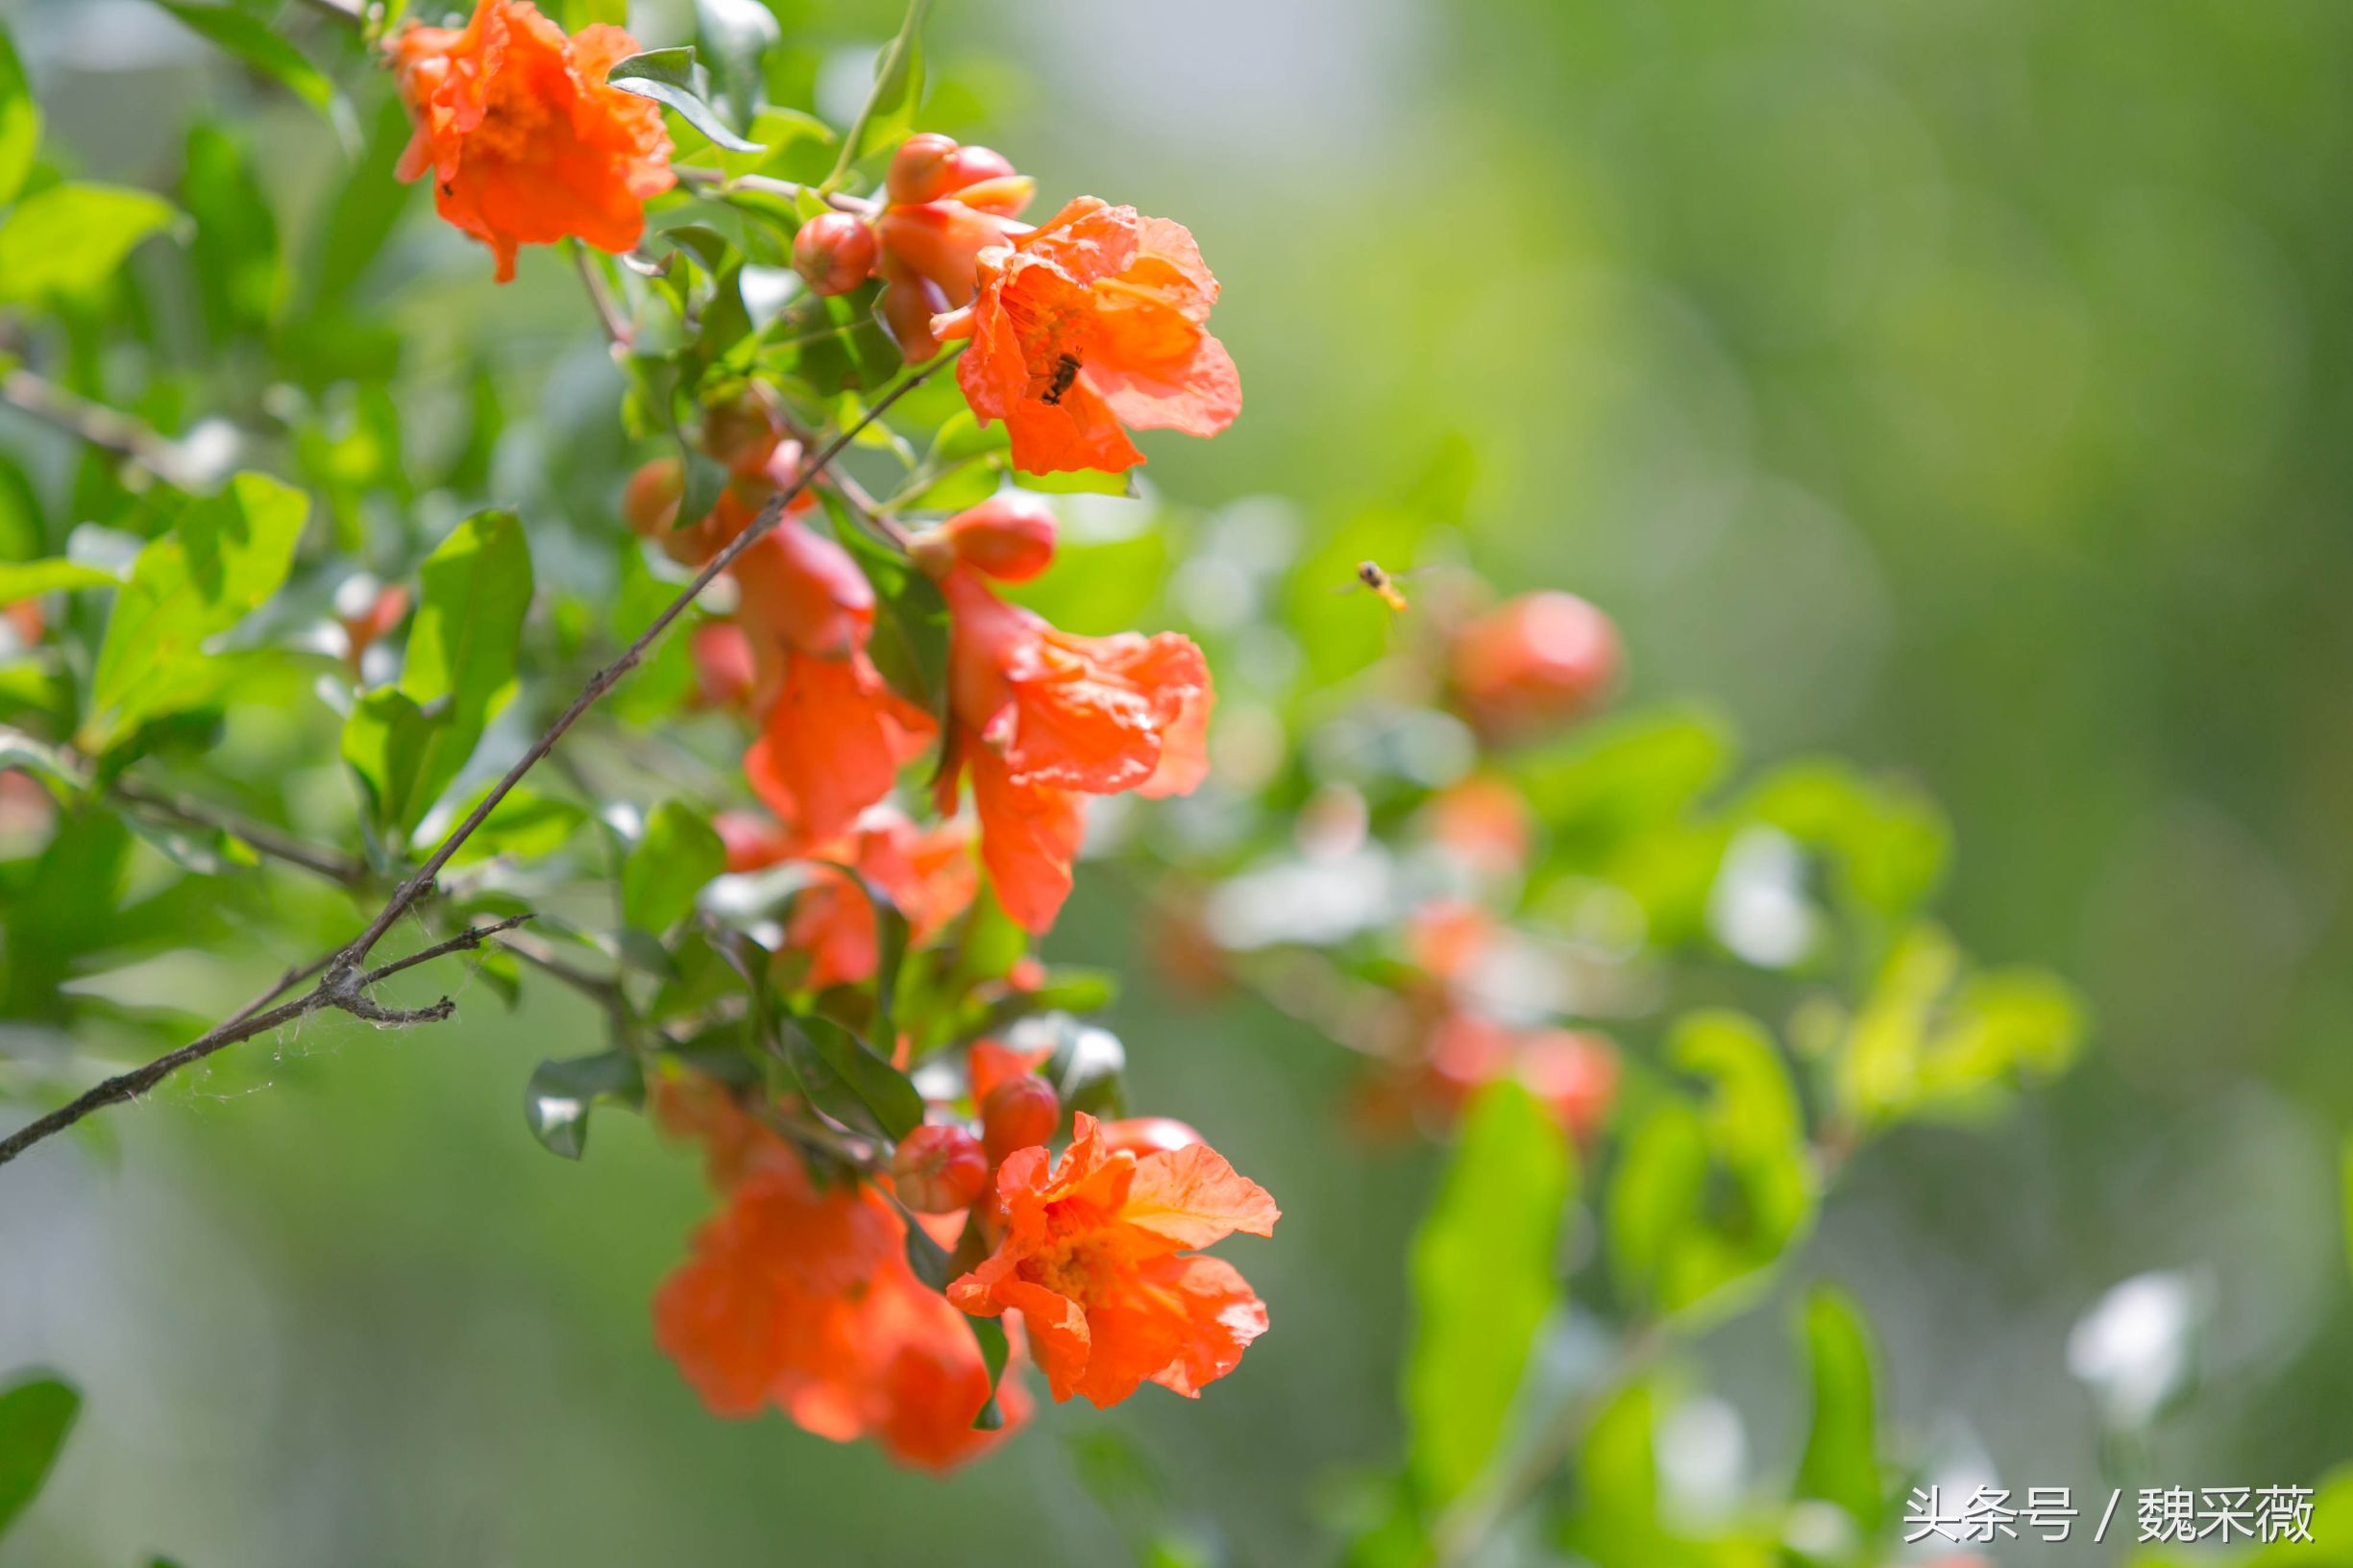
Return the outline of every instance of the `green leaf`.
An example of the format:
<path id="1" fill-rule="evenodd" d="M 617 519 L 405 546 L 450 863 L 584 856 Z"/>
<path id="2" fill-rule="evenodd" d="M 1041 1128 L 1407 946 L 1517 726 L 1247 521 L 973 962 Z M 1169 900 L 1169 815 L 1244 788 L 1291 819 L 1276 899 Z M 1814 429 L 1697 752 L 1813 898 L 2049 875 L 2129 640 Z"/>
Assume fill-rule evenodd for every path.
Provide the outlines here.
<path id="1" fill-rule="evenodd" d="M 873 1053 L 846 1029 L 829 1019 L 813 1016 L 782 1020 L 782 1033 L 786 1058 L 807 1097 L 823 1113 L 847 1125 L 897 1140 L 922 1121 L 923 1102 L 912 1083 L 887 1061 Z"/>
<path id="2" fill-rule="evenodd" d="M 1607 1188 L 1605 1231 L 1611 1276 L 1623 1295 L 1652 1303 L 1671 1293 L 1663 1284 L 1677 1241 L 1697 1219 L 1709 1169 L 1705 1134 L 1699 1115 L 1679 1099 L 1668 1097 L 1657 1102 L 1628 1133 L 1618 1167 Z"/>
<path id="3" fill-rule="evenodd" d="M 912 569 L 904 558 L 879 545 L 843 510 L 832 490 L 820 492 L 833 521 L 836 536 L 857 557 L 877 597 L 877 612 L 869 651 L 878 671 L 898 695 L 936 715 L 945 704 L 950 626 L 946 604 L 936 582 L 927 574 Z"/>
<path id="4" fill-rule="evenodd" d="M 402 184 L 393 178 L 398 162 L 413 133 L 409 118 L 396 94 L 387 94 L 368 132 L 365 145 L 354 167 L 333 183 L 332 194 L 314 241 L 309 264 L 302 269 L 308 286 L 308 308 L 315 313 L 343 300 L 379 254 L 421 184 Z"/>
<path id="5" fill-rule="evenodd" d="M 396 688 L 383 686 L 363 694 L 346 720 L 341 736 L 341 754 L 366 790 L 373 819 L 381 825 L 404 821 L 416 796 L 426 751 L 436 726 L 415 700 Z"/>
<path id="6" fill-rule="evenodd" d="M 111 571 L 63 558 L 53 558 L 25 562 L 0 562 L 0 606 L 54 591 L 102 587 L 118 587 L 123 579 Z"/>
<path id="7" fill-rule="evenodd" d="M 875 84 L 844 144 L 836 169 L 826 182 L 828 188 L 838 187 L 851 161 L 886 147 L 894 147 L 912 132 L 922 92 L 924 76 L 920 32 L 930 0 L 911 0 L 898 32 L 877 58 Z"/>
<path id="8" fill-rule="evenodd" d="M 700 94 L 695 80 L 695 51 L 684 46 L 644 52 L 616 62 L 607 78 L 612 86 L 655 101 L 673 110 L 719 147 L 741 153 L 762 152 L 766 149 L 736 135 Z"/>
<path id="9" fill-rule="evenodd" d="M 543 795 L 523 786 L 508 792 L 453 857 L 453 863 L 464 865 L 502 855 L 518 861 L 535 860 L 557 851 L 587 818 L 586 810 L 570 801 Z M 468 815 L 490 786 L 486 786 L 466 807 Z"/>
<path id="10" fill-rule="evenodd" d="M 591 1108 L 600 1097 L 638 1106 L 643 1101 L 644 1082 L 639 1063 L 630 1053 L 619 1049 L 578 1058 L 543 1061 L 533 1072 L 527 1087 L 525 1111 L 531 1133 L 545 1147 L 563 1158 L 576 1160 L 584 1154 Z"/>
<path id="11" fill-rule="evenodd" d="M 0 223 L 0 303 L 18 303 L 87 294 L 109 282 L 136 244 L 175 221 L 178 212 L 167 203 L 147 192 L 127 187 L 83 183 L 61 183 L 23 199 Z"/>
<path id="12" fill-rule="evenodd" d="M 0 26 L 0 207 L 16 197 L 33 166 L 40 135 L 40 114 L 31 87 L 6 28 Z"/>
<path id="13" fill-rule="evenodd" d="M 203 645 L 228 630 L 277 592 L 288 572 L 309 510 L 303 494 L 262 475 L 239 473 L 218 496 L 188 502 L 170 530 L 143 548 L 113 605 L 91 681 L 89 707 L 78 743 L 85 752 L 101 753 L 147 720 L 194 706 L 219 688 L 221 672 Z"/>
<path id="14" fill-rule="evenodd" d="M 52 1375 L 37 1375 L 18 1382 L 0 1394 L 0 1532 L 4 1532 L 38 1492 L 80 1409 L 80 1395 L 70 1384 Z"/>
<path id="15" fill-rule="evenodd" d="M 1467 1111 L 1457 1149 L 1434 1205 L 1413 1240 L 1410 1270 L 1415 1319 L 1404 1372 L 1404 1401 L 1410 1427 L 1409 1470 L 1423 1507 L 1439 1508 L 1468 1490 L 1502 1442 L 1538 1332 L 1558 1299 L 1562 1229 L 1576 1175 L 1568 1140 L 1551 1114 L 1522 1087 L 1506 1079 L 1482 1090 Z"/>
<path id="16" fill-rule="evenodd" d="M 1803 1331 L 1810 1366 L 1813 1415 L 1795 1487 L 1795 1496 L 1824 1499 L 1847 1510 L 1865 1538 L 1875 1536 L 1886 1495 L 1877 1460 L 1874 1355 L 1868 1328 L 1855 1305 L 1841 1291 L 1820 1284 L 1809 1292 L 1803 1311 Z"/>
<path id="17" fill-rule="evenodd" d="M 331 80 L 289 42 L 261 19 L 228 6 L 187 3 L 184 0 L 153 0 L 189 29 L 283 86 L 334 121 L 336 90 Z"/>
<path id="18" fill-rule="evenodd" d="M 453 530 L 422 565 L 420 603 L 408 638 L 399 691 L 433 720 L 423 741 L 412 786 L 385 821 L 405 829 L 412 827 L 464 768 L 488 723 L 512 698 L 523 624 L 533 594 L 533 570 L 522 524 L 511 511 L 478 512 Z"/>
<path id="19" fill-rule="evenodd" d="M 591 25 L 626 26 L 629 0 L 560 0 L 560 21 L 566 32 L 575 34 Z"/>
<path id="20" fill-rule="evenodd" d="M 766 51 L 782 40 L 781 27 L 773 12 L 761 0 L 696 0 L 699 37 L 737 120 L 750 124 L 757 109 L 763 76 L 762 63 Z"/>
<path id="21" fill-rule="evenodd" d="M 625 923 L 644 932 L 659 934 L 689 914 L 700 890 L 725 869 L 725 849 L 717 833 L 699 811 L 681 801 L 670 801 L 657 808 L 648 821 L 643 835 L 627 855 L 622 872 L 622 908 Z"/>
<path id="22" fill-rule="evenodd" d="M 2044 1081 L 2065 1069 L 2080 1047 L 2084 1027 L 2082 1009 L 2071 988 L 2038 969 L 2006 969 L 1969 974 L 1960 948 L 1939 927 L 1921 921 L 1896 941 L 1868 998 L 1853 1022 L 1836 1065 L 1835 1087 L 1841 1111 L 1860 1127 L 1872 1129 L 1913 1115 L 1968 1117 L 1998 1108 L 2017 1084 Z"/>
<path id="23" fill-rule="evenodd" d="M 0 772 L 21 771 L 43 777 L 60 793 L 81 790 L 84 783 L 78 772 L 56 748 L 10 726 L 0 725 Z"/>
<path id="24" fill-rule="evenodd" d="M 275 322 L 283 300 L 287 279 L 280 256 L 278 227 L 248 148 L 241 138 L 219 126 L 201 122 L 190 129 L 182 198 L 196 225 L 188 253 L 200 285 L 204 316 L 215 343 L 241 331 L 260 336 Z"/>
<path id="25" fill-rule="evenodd" d="M 997 1403 L 996 1394 L 1010 1353 L 1009 1342 L 1000 1319 L 968 1315 L 967 1322 L 981 1351 L 990 1384 L 990 1396 L 972 1422 L 974 1430 L 992 1432 L 999 1430 L 1004 1424 L 1004 1418 Z"/>

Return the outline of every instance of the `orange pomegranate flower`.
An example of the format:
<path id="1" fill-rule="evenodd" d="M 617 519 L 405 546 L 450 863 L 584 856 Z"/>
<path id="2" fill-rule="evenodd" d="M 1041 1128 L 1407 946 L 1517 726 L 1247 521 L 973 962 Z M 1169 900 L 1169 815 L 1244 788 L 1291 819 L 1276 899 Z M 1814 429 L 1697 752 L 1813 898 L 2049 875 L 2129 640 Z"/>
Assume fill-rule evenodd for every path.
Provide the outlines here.
<path id="1" fill-rule="evenodd" d="M 492 247 L 501 283 L 513 280 L 518 247 L 575 236 L 607 252 L 627 252 L 641 237 L 644 201 L 672 187 L 671 148 L 658 105 L 607 85 L 612 65 L 640 51 L 630 35 L 616 26 L 593 25 L 572 37 L 524 0 L 479 0 L 464 30 L 409 24 L 388 46 L 415 131 L 396 172 L 405 182 L 432 172 L 437 210 L 444 219 Z"/>
<path id="2" fill-rule="evenodd" d="M 1084 826 L 1082 795 L 1132 791 L 1152 797 L 1190 793 L 1208 773 L 1207 728 L 1214 692 L 1200 649 L 1179 633 L 1085 638 L 1059 631 L 1032 612 L 1000 600 L 971 568 L 953 564 L 941 579 L 951 613 L 950 704 L 956 730 L 940 785 L 943 811 L 951 810 L 961 772 L 969 770 L 982 837 L 982 859 L 1000 900 L 1017 922 L 1036 933 L 1049 927 L 1067 894 Z"/>
<path id="3" fill-rule="evenodd" d="M 771 1402 L 805 1431 L 841 1442 L 871 1434 L 899 1462 L 942 1471 L 977 1455 L 1027 1418 L 1029 1398 L 1009 1375 L 998 1391 L 1005 1425 L 996 1433 L 975 1432 L 971 1425 L 990 1396 L 989 1374 L 969 1332 L 945 1299 L 922 1286 L 903 1259 L 903 1222 L 875 1189 L 857 1184 L 817 1189 L 791 1153 L 772 1141 L 767 1154 L 740 1174 L 722 1212 L 696 1233 L 693 1257 L 662 1285 L 653 1303 L 656 1339 L 717 1415 L 749 1416 Z"/>
<path id="4" fill-rule="evenodd" d="M 1122 1401 L 1147 1380 L 1189 1397 L 1237 1367 L 1246 1346 L 1268 1327 L 1265 1307 L 1233 1266 L 1194 1251 L 1238 1231 L 1267 1237 L 1280 1213 L 1272 1198 L 1203 1143 L 1140 1153 L 1112 1148 L 1094 1117 L 1077 1115 L 1074 1140 L 1057 1166 L 1041 1146 L 1008 1155 L 997 1174 L 1004 1236 L 992 1256 L 949 1286 L 948 1300 L 977 1316 L 1018 1311 L 1032 1350 L 1058 1402 L 1079 1394 L 1101 1408 Z"/>
<path id="5" fill-rule="evenodd" d="M 1144 460 L 1128 437 L 1128 429 L 1169 429 L 1206 438 L 1227 428 L 1241 409 L 1238 375 L 1226 349 L 1205 327 L 1219 289 L 1188 229 L 1082 196 L 1040 228 L 977 253 L 978 292 L 970 306 L 937 317 L 932 331 L 942 339 L 968 335 L 973 342 L 958 365 L 959 383 L 976 416 L 1007 422 L 1015 464 L 1033 473 L 1091 469 L 1121 472 Z"/>
<path id="6" fill-rule="evenodd" d="M 899 768 L 922 751 L 937 729 L 929 715 L 893 692 L 865 652 L 875 616 L 873 591 L 845 549 L 788 519 L 739 557 L 731 570 L 744 594 L 741 613 L 759 669 L 755 699 L 766 704 L 762 733 L 744 756 L 747 778 L 768 807 L 810 842 L 841 835 L 891 789 Z"/>
<path id="7" fill-rule="evenodd" d="M 951 821 L 923 830 L 889 806 L 868 810 L 847 842 L 821 847 L 811 857 L 849 865 L 892 900 L 908 921 L 913 944 L 927 943 L 968 907 L 979 887 L 968 825 Z M 863 982 L 875 974 L 878 962 L 878 937 L 874 908 L 866 894 L 838 871 L 821 869 L 817 881 L 800 894 L 787 926 L 788 946 L 810 955 L 811 968 L 804 983 L 813 990 Z"/>

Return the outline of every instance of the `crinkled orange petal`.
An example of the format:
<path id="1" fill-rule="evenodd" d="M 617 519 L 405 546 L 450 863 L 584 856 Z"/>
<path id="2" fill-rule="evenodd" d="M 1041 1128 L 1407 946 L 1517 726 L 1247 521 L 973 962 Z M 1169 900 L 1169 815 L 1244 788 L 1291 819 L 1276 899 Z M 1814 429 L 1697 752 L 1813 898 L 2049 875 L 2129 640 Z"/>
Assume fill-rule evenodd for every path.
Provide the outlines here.
<path id="1" fill-rule="evenodd" d="M 1059 1403 L 1079 1389 L 1090 1366 L 1091 1339 L 1089 1315 L 1078 1303 L 1044 1286 L 1017 1279 L 1009 1281 L 997 1287 L 996 1298 L 1004 1308 L 1021 1311 L 1024 1333 L 1040 1368 L 1046 1374 L 1050 1392 Z"/>
<path id="2" fill-rule="evenodd" d="M 999 901 L 1016 923 L 1036 934 L 1050 929 L 1072 886 L 1072 867 L 1084 840 L 1085 822 L 1082 797 L 1072 792 L 1013 783 L 1004 758 L 985 744 L 966 747 L 972 782 L 975 810 L 980 822 L 982 861 Z"/>
<path id="3" fill-rule="evenodd" d="M 1208 1145 L 1198 1143 L 1173 1151 L 1140 1155 L 1118 1218 L 1124 1226 L 1147 1233 L 1157 1244 L 1172 1252 L 1206 1247 L 1236 1232 L 1268 1237 L 1281 1212 L 1264 1188 L 1235 1171 L 1231 1164 Z"/>
<path id="4" fill-rule="evenodd" d="M 747 779 L 770 809 L 810 839 L 829 838 L 847 830 L 865 809 L 888 795 L 912 740 L 930 734 L 930 718 L 892 693 L 861 652 L 840 659 L 793 652 L 786 657 L 781 687 L 766 718 L 762 734 L 745 755 Z"/>

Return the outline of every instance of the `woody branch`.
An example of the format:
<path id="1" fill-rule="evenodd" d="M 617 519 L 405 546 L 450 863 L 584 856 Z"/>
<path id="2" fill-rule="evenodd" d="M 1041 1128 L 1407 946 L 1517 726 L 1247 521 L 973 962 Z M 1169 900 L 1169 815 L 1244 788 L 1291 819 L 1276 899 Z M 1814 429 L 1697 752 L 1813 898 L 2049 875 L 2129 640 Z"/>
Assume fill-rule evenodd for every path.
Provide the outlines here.
<path id="1" fill-rule="evenodd" d="M 106 1080 L 67 1104 L 0 1139 L 0 1165 L 106 1107 L 142 1095 L 175 1072 L 225 1048 L 319 1010 L 332 1007 L 387 1026 L 442 1021 L 455 1009 L 448 996 L 422 1010 L 383 1009 L 362 993 L 379 979 L 452 952 L 478 947 L 482 940 L 528 917 L 476 929 L 376 970 L 362 968 L 376 944 L 431 888 L 450 860 L 531 770 L 549 754 L 575 723 L 630 672 L 714 580 L 779 524 L 787 508 L 861 433 L 952 357 L 953 350 L 908 373 L 816 454 L 793 482 L 772 497 L 753 523 L 720 551 L 621 655 L 593 674 L 581 691 L 418 868 L 398 886 L 360 934 L 279 986 L 272 996 L 314 973 L 320 977 L 311 990 L 291 1001 L 257 1011 L 251 1007 L 190 1043 L 127 1073 Z"/>

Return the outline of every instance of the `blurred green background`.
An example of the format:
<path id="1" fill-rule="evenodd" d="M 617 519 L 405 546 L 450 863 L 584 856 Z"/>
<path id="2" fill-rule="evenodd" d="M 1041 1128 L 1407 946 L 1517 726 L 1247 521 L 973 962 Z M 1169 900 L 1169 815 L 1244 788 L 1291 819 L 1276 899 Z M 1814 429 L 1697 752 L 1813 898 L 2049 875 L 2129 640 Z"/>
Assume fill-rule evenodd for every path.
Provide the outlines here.
<path id="1" fill-rule="evenodd" d="M 1620 619 L 1641 698 L 1699 697 L 1729 714 L 1758 757 L 1829 748 L 1915 774 L 1951 812 L 1961 847 L 1945 914 L 1987 960 L 2047 963 L 2085 989 L 2100 1028 L 2073 1077 L 1988 1133 L 1905 1131 L 1851 1170 L 1791 1282 L 1831 1276 L 1857 1294 L 1884 1341 L 1894 1420 L 1938 1471 L 2105 1493 L 2093 1399 L 2067 1372 L 2069 1328 L 2119 1280 L 2169 1269 L 2207 1316 L 2198 1378 L 2130 1483 L 2305 1482 L 2353 1452 L 2353 1332 L 2331 1152 L 2353 1106 L 2353 937 L 2344 913 L 2353 806 L 2352 493 L 2353 227 L 2343 197 L 2353 161 L 2353 11 L 2331 4 L 1528 0 L 1195 0 L 1182 7 L 946 0 L 933 24 L 945 126 L 1006 149 L 1054 202 L 1086 190 L 1187 221 L 1226 286 L 1215 323 L 1244 371 L 1246 414 L 1217 444 L 1152 443 L 1151 480 L 1190 503 L 1287 497 L 1313 537 L 1409 487 L 1454 444 L 1471 453 L 1465 529 L 1424 545 L 1513 587 L 1569 586 Z M 786 1427 L 711 1420 L 650 1342 L 646 1300 L 707 1203 L 693 1160 L 613 1115 L 576 1167 L 523 1136 L 518 1100 L 533 1062 L 595 1045 L 595 1019 L 554 993 L 511 1017 L 478 984 L 452 1028 L 385 1035 L 328 1017 L 111 1119 L 119 1159 L 51 1147 L 0 1177 L 0 1366 L 45 1360 L 84 1384 L 85 1424 L 0 1562 L 77 1568 L 160 1553 L 204 1565 L 1117 1561 L 1121 1527 L 1076 1477 L 1120 1433 L 1161 1472 L 1174 1517 L 1242 1563 L 1320 1560 L 1349 1468 L 1392 1460 L 1405 1237 L 1429 1193 L 1432 1160 L 1358 1146 L 1339 1127 L 1346 1054 L 1271 1012 L 1173 1003 L 1137 964 L 1122 884 L 1087 875 L 1047 953 L 1138 971 L 1118 1013 L 1140 1105 L 1197 1121 L 1285 1206 L 1278 1239 L 1225 1248 L 1271 1305 L 1274 1332 L 1197 1407 L 1148 1391 L 1114 1413 L 1049 1409 L 1026 1440 L 940 1484 Z M 191 115 L 223 99 L 249 121 L 267 187 L 303 230 L 342 167 L 303 110 L 254 89 L 140 0 L 18 0 L 10 12 L 60 145 L 92 174 L 170 188 Z M 478 351 L 526 413 L 495 473 L 525 501 L 595 510 L 551 475 L 566 410 L 612 401 L 570 280 L 543 254 L 508 290 L 415 204 L 368 302 L 423 342 L 415 406 L 429 411 Z M 1802 1431 L 1786 1312 L 1770 1307 L 1723 1333 L 1669 1475 L 1704 1505 L 1784 1464 Z M 848 94 L 895 11 L 778 2 L 790 35 L 839 47 Z M 176 978 L 227 1001 L 294 954 L 245 950 Z M 639 5 L 641 39 L 683 37 L 677 6 Z M 2082 1546 L 2010 1549 L 2020 1560 L 2108 1560 Z"/>

